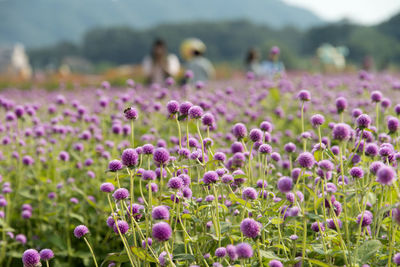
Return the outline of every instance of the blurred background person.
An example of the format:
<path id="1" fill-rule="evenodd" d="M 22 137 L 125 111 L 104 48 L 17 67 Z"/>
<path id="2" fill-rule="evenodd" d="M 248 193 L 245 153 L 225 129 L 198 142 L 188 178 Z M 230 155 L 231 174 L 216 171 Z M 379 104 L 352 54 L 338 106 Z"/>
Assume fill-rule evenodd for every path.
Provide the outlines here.
<path id="1" fill-rule="evenodd" d="M 179 60 L 177 56 L 173 54 L 168 54 L 166 43 L 161 39 L 156 39 L 152 46 L 151 54 L 145 57 L 142 64 L 143 71 L 146 78 L 146 83 L 163 83 L 167 77 L 173 77 L 177 75 L 180 69 L 180 64 Z"/>
<path id="2" fill-rule="evenodd" d="M 181 54 L 183 58 L 187 61 L 185 65 L 185 69 L 192 72 L 193 74 L 192 82 L 203 81 L 207 81 L 215 77 L 215 70 L 212 64 L 208 59 L 203 56 L 206 50 L 206 46 L 201 40 L 194 38 L 189 38 L 184 41 L 181 46 Z"/>
<path id="3" fill-rule="evenodd" d="M 278 75 L 280 76 L 284 74 L 285 74 L 285 68 L 283 63 L 279 59 L 280 54 L 280 50 L 278 46 L 274 46 L 269 50 L 268 60 L 264 61 L 261 66 L 262 70 L 262 74 L 268 78 L 271 79 Z"/>
<path id="4" fill-rule="evenodd" d="M 251 72 L 255 74 L 256 78 L 257 77 L 261 76 L 262 72 L 262 70 L 260 62 L 260 55 L 256 48 L 252 48 L 248 50 L 245 60 L 245 67 L 247 72 Z"/>

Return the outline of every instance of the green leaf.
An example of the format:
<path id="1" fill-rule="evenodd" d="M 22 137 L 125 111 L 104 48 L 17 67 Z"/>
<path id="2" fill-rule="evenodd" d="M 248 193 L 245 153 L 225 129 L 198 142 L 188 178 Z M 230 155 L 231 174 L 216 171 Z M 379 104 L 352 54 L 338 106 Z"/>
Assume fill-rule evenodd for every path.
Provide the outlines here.
<path id="1" fill-rule="evenodd" d="M 281 218 L 277 217 L 272 219 L 271 218 L 271 223 L 275 225 L 281 224 L 285 221 Z"/>
<path id="2" fill-rule="evenodd" d="M 283 259 L 279 257 L 272 251 L 270 251 L 260 250 L 260 254 L 262 258 L 271 259 L 279 260 L 283 260 Z"/>
<path id="3" fill-rule="evenodd" d="M 82 223 L 84 223 L 84 217 L 78 214 L 74 213 L 70 212 L 72 213 L 69 213 L 69 217 L 73 218 L 77 220 Z"/>
<path id="4" fill-rule="evenodd" d="M 112 261 L 120 263 L 127 262 L 129 261 L 129 258 L 127 254 L 125 253 L 110 253 L 112 254 L 108 254 L 106 258 L 104 260 L 102 264 Z"/>
<path id="5" fill-rule="evenodd" d="M 173 259 L 179 261 L 187 261 L 191 262 L 195 261 L 195 257 L 193 255 L 189 254 L 176 254 L 178 255 L 174 255 Z"/>
<path id="6" fill-rule="evenodd" d="M 156 262 L 156 261 L 147 251 L 140 247 L 131 247 L 132 252 L 138 257 L 142 260 L 144 260 L 148 262 Z"/>
<path id="7" fill-rule="evenodd" d="M 376 202 L 376 195 L 372 192 L 368 192 L 367 197 L 367 201 L 371 203 L 371 205 L 374 205 Z"/>
<path id="8" fill-rule="evenodd" d="M 330 267 L 330 265 L 315 259 L 307 259 L 307 261 L 313 264 L 324 267 Z"/>
<path id="9" fill-rule="evenodd" d="M 376 240 L 369 240 L 365 242 L 359 247 L 358 247 L 355 253 L 355 257 L 358 261 L 361 265 L 362 264 L 369 261 L 378 251 L 381 247 L 382 245 L 380 241 Z"/>
<path id="10" fill-rule="evenodd" d="M 316 150 L 314 153 L 314 157 L 317 162 L 319 162 L 322 158 L 322 151 L 320 150 Z"/>

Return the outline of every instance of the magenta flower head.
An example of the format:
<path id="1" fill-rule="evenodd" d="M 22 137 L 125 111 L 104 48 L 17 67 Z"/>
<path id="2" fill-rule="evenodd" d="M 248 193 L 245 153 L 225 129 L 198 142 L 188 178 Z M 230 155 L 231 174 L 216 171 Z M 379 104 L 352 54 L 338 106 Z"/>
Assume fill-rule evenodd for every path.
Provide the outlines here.
<path id="1" fill-rule="evenodd" d="M 154 207 L 152 211 L 152 218 L 155 220 L 168 220 L 170 215 L 169 212 L 168 208 L 165 206 L 156 206 L 158 207 Z"/>
<path id="2" fill-rule="evenodd" d="M 220 247 L 215 250 L 215 255 L 216 257 L 221 258 L 225 257 L 227 253 L 226 248 L 222 247 Z"/>
<path id="3" fill-rule="evenodd" d="M 291 191 L 293 183 L 291 178 L 287 177 L 282 177 L 278 180 L 277 185 L 277 186 L 280 192 L 285 193 L 287 193 Z"/>
<path id="4" fill-rule="evenodd" d="M 363 129 L 368 128 L 370 126 L 371 122 L 371 117 L 370 119 L 369 115 L 365 114 L 362 114 L 357 117 L 356 121 L 358 128 Z"/>
<path id="5" fill-rule="evenodd" d="M 362 217 L 362 227 L 363 227 L 367 226 L 371 224 L 373 219 L 373 215 L 370 211 L 366 210 L 365 212 L 358 215 L 356 219 L 358 225 L 359 224 L 360 224 Z"/>
<path id="6" fill-rule="evenodd" d="M 314 157 L 311 153 L 307 152 L 303 152 L 298 156 L 297 161 L 302 168 L 306 168 L 309 169 L 313 167 L 315 161 Z"/>
<path id="7" fill-rule="evenodd" d="M 129 191 L 125 188 L 120 188 L 116 190 L 115 190 L 112 196 L 117 200 L 120 200 L 125 199 L 129 197 Z"/>
<path id="8" fill-rule="evenodd" d="M 70 159 L 68 152 L 64 151 L 61 151 L 59 154 L 59 159 L 62 161 L 69 161 L 69 157 Z"/>
<path id="9" fill-rule="evenodd" d="M 168 182 L 168 187 L 174 190 L 178 190 L 182 188 L 183 187 L 183 183 L 182 179 L 181 179 L 177 177 L 172 177 Z"/>
<path id="10" fill-rule="evenodd" d="M 396 253 L 393 257 L 393 263 L 395 263 L 398 267 L 400 264 L 400 253 Z"/>
<path id="11" fill-rule="evenodd" d="M 108 167 L 109 171 L 114 172 L 116 172 L 122 169 L 123 167 L 122 163 L 118 160 L 112 160 L 111 162 L 110 160 Z"/>
<path id="12" fill-rule="evenodd" d="M 253 250 L 251 246 L 247 243 L 238 243 L 240 244 L 236 245 L 236 253 L 238 257 L 238 258 L 242 259 L 251 258 L 253 255 Z"/>
<path id="13" fill-rule="evenodd" d="M 179 109 L 180 114 L 185 116 L 189 114 L 188 113 L 189 109 L 194 105 L 190 102 L 184 102 L 180 104 Z"/>
<path id="14" fill-rule="evenodd" d="M 226 250 L 227 254 L 231 260 L 236 260 L 238 256 L 237 257 L 236 248 L 234 245 L 227 245 Z"/>
<path id="15" fill-rule="evenodd" d="M 250 218 L 245 218 L 241 223 L 240 228 L 243 235 L 250 238 L 254 238 L 260 235 L 260 223 Z"/>
<path id="16" fill-rule="evenodd" d="M 252 142 L 258 142 L 262 140 L 263 136 L 263 132 L 259 129 L 252 129 L 249 134 L 249 137 Z"/>
<path id="17" fill-rule="evenodd" d="M 113 189 L 115 189 L 113 184 L 111 183 L 104 183 L 100 186 L 100 190 L 103 192 L 109 193 L 113 191 L 115 190 Z"/>
<path id="18" fill-rule="evenodd" d="M 261 130 L 265 132 L 271 132 L 273 128 L 273 126 L 270 122 L 266 121 L 262 121 L 264 122 L 261 122 L 260 127 Z"/>
<path id="19" fill-rule="evenodd" d="M 199 106 L 192 106 L 188 111 L 189 118 L 192 119 L 200 119 L 202 117 L 203 113 L 203 109 Z"/>
<path id="20" fill-rule="evenodd" d="M 135 149 L 129 148 L 124 150 L 121 157 L 122 163 L 124 165 L 128 167 L 133 167 L 137 165 L 138 161 L 138 154 Z"/>
<path id="21" fill-rule="evenodd" d="M 266 144 L 262 144 L 259 148 L 260 149 L 258 149 L 261 154 L 268 154 L 272 153 L 272 147 L 270 145 Z"/>
<path id="22" fill-rule="evenodd" d="M 179 103 L 177 101 L 173 100 L 172 100 L 167 103 L 167 110 L 170 115 L 176 114 L 179 110 Z"/>
<path id="23" fill-rule="evenodd" d="M 151 144 L 146 144 L 142 146 L 143 152 L 144 154 L 148 155 L 153 154 L 154 150 L 154 146 Z"/>
<path id="24" fill-rule="evenodd" d="M 23 234 L 18 234 L 15 236 L 15 240 L 23 245 L 25 245 L 27 241 L 27 239 L 25 235 Z"/>
<path id="25" fill-rule="evenodd" d="M 335 102 L 337 110 L 338 113 L 342 113 L 347 107 L 348 103 L 347 105 L 347 100 L 343 97 L 338 97 Z"/>
<path id="26" fill-rule="evenodd" d="M 164 148 L 160 147 L 155 150 L 153 154 L 153 160 L 157 163 L 161 165 L 165 165 L 169 160 L 170 156 L 169 151 Z"/>
<path id="27" fill-rule="evenodd" d="M 297 96 L 299 100 L 304 102 L 306 101 L 310 101 L 311 99 L 311 95 L 309 91 L 307 90 L 301 90 L 298 94 Z"/>
<path id="28" fill-rule="evenodd" d="M 347 141 L 349 138 L 350 140 L 350 130 L 351 132 L 350 126 L 344 123 L 339 123 L 335 125 L 332 131 L 333 137 L 336 140 L 343 141 Z"/>
<path id="29" fill-rule="evenodd" d="M 54 254 L 52 250 L 50 249 L 43 249 L 40 251 L 40 255 L 41 259 L 47 261 L 53 258 L 54 256 Z"/>
<path id="30" fill-rule="evenodd" d="M 169 224 L 165 222 L 160 222 L 155 224 L 154 223 L 152 230 L 152 236 L 157 240 L 161 242 L 169 240 L 170 236 L 171 238 L 172 230 Z"/>
<path id="31" fill-rule="evenodd" d="M 296 145 L 294 143 L 290 142 L 284 145 L 284 150 L 288 153 L 292 153 L 296 151 Z"/>
<path id="32" fill-rule="evenodd" d="M 247 135 L 247 130 L 246 126 L 242 123 L 238 123 L 233 126 L 232 131 L 233 135 L 239 140 L 243 138 Z"/>
<path id="33" fill-rule="evenodd" d="M 321 125 L 325 122 L 325 120 L 324 116 L 319 114 L 316 114 L 312 116 L 310 120 L 312 125 L 314 126 L 312 127 L 317 127 Z"/>
<path id="34" fill-rule="evenodd" d="M 388 166 L 385 165 L 380 168 L 379 169 L 377 172 L 377 182 L 378 182 L 384 185 L 390 185 L 395 178 L 396 176 L 396 174 L 392 167 Z"/>
<path id="35" fill-rule="evenodd" d="M 80 238 L 84 236 L 89 233 L 89 232 L 88 228 L 84 225 L 81 225 L 77 226 L 74 230 L 74 235 L 76 238 Z"/>
<path id="36" fill-rule="evenodd" d="M 118 220 L 117 223 L 114 223 L 113 228 L 114 232 L 117 234 L 119 234 L 119 232 L 122 234 L 123 234 L 127 233 L 129 229 L 129 225 L 126 221 L 120 220 Z M 119 231 L 118 230 L 119 228 Z"/>
<path id="37" fill-rule="evenodd" d="M 203 182 L 208 185 L 209 184 L 215 183 L 217 182 L 219 177 L 217 173 L 214 171 L 209 171 L 205 173 L 203 177 Z"/>
<path id="38" fill-rule="evenodd" d="M 243 188 L 242 197 L 244 200 L 255 200 L 258 196 L 258 194 L 256 190 L 252 187 L 246 187 L 244 190 Z"/>
<path id="39" fill-rule="evenodd" d="M 363 170 L 359 167 L 354 167 L 349 171 L 350 175 L 354 178 L 357 178 L 358 179 L 363 177 L 364 175 L 364 174 Z"/>
<path id="40" fill-rule="evenodd" d="M 138 114 L 137 110 L 133 107 L 130 107 L 124 110 L 124 112 L 125 118 L 129 120 L 136 120 L 138 118 Z"/>
<path id="41" fill-rule="evenodd" d="M 379 91 L 374 91 L 372 92 L 371 93 L 371 98 L 372 102 L 376 102 L 377 103 L 381 101 L 383 96 L 382 97 L 382 93 Z"/>
<path id="42" fill-rule="evenodd" d="M 269 267 L 283 267 L 283 264 L 278 260 L 272 260 L 268 263 L 269 265 Z"/>
<path id="43" fill-rule="evenodd" d="M 40 264 L 40 255 L 38 251 L 34 249 L 28 249 L 27 251 L 26 249 L 22 256 L 22 260 L 24 267 L 34 267 Z"/>
<path id="44" fill-rule="evenodd" d="M 393 209 L 392 210 L 392 217 L 393 221 L 399 225 L 400 225 L 400 206 L 398 205 Z"/>
<path id="45" fill-rule="evenodd" d="M 211 113 L 207 112 L 209 113 L 205 113 L 202 117 L 202 123 L 204 126 L 211 127 L 214 125 L 215 121 L 215 120 L 214 116 Z"/>
<path id="46" fill-rule="evenodd" d="M 399 126 L 399 120 L 397 118 L 393 117 L 389 117 L 387 121 L 387 127 L 389 131 L 389 133 L 394 133 L 398 130 Z"/>

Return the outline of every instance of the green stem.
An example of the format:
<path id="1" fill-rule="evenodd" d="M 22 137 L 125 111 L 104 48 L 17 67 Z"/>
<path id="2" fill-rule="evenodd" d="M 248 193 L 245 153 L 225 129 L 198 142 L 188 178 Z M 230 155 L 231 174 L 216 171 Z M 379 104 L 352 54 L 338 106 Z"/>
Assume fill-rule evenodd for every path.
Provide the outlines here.
<path id="1" fill-rule="evenodd" d="M 98 267 L 97 261 L 96 260 L 95 255 L 90 244 L 86 238 L 87 237 L 83 237 L 83 238 L 87 245 L 92 255 L 93 259 L 94 262 L 96 267 Z"/>

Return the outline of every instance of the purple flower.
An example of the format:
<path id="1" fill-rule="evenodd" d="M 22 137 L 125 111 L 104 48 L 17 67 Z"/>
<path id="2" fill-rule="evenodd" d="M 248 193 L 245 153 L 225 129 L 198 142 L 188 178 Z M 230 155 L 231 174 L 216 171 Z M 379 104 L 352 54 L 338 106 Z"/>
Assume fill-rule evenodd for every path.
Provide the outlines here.
<path id="1" fill-rule="evenodd" d="M 283 267 L 283 264 L 278 260 L 271 260 L 269 263 L 269 267 Z"/>
<path id="2" fill-rule="evenodd" d="M 371 122 L 371 118 L 366 114 L 362 114 L 357 117 L 356 121 L 358 128 L 363 129 L 368 128 L 370 126 Z"/>
<path id="3" fill-rule="evenodd" d="M 313 224 L 312 222 L 311 229 L 315 232 L 319 232 L 321 228 L 321 231 L 325 231 L 325 228 L 323 224 L 318 222 L 314 222 Z"/>
<path id="4" fill-rule="evenodd" d="M 247 135 L 247 130 L 246 126 L 242 123 L 238 123 L 233 126 L 232 131 L 233 135 L 239 140 L 243 138 Z"/>
<path id="5" fill-rule="evenodd" d="M 15 240 L 23 245 L 25 245 L 27 241 L 27 239 L 25 235 L 23 234 L 17 234 L 15 238 Z"/>
<path id="6" fill-rule="evenodd" d="M 400 253 L 396 253 L 393 257 L 393 261 L 396 265 L 400 265 Z"/>
<path id="7" fill-rule="evenodd" d="M 216 257 L 221 258 L 225 257 L 227 253 L 226 248 L 222 247 L 220 247 L 215 250 L 215 255 Z"/>
<path id="8" fill-rule="evenodd" d="M 173 100 L 172 100 L 167 103 L 167 110 L 169 114 L 174 114 L 178 112 L 179 110 L 179 104 L 177 101 Z"/>
<path id="9" fill-rule="evenodd" d="M 168 187 L 175 190 L 181 189 L 183 186 L 183 182 L 180 178 L 176 177 L 171 178 L 168 182 Z"/>
<path id="10" fill-rule="evenodd" d="M 311 153 L 307 152 L 304 152 L 300 154 L 297 159 L 298 162 L 301 167 L 304 168 L 310 169 L 314 164 L 314 157 Z"/>
<path id="11" fill-rule="evenodd" d="M 77 226 L 74 230 L 74 234 L 76 238 L 80 238 L 84 236 L 89 233 L 89 232 L 88 228 L 84 225 L 81 225 Z"/>
<path id="12" fill-rule="evenodd" d="M 250 238 L 254 238 L 260 235 L 260 223 L 250 218 L 245 218 L 241 223 L 240 228 L 243 235 Z"/>
<path id="13" fill-rule="evenodd" d="M 382 96 L 383 97 L 381 92 L 379 91 L 375 91 L 371 92 L 371 100 L 374 102 L 380 102 L 382 100 Z"/>
<path id="14" fill-rule="evenodd" d="M 280 192 L 285 193 L 289 193 L 292 188 L 292 179 L 288 177 L 283 177 L 279 179 L 277 183 L 277 186 L 280 191 Z"/>
<path id="15" fill-rule="evenodd" d="M 54 256 L 54 254 L 52 250 L 50 249 L 43 249 L 40 251 L 40 255 L 41 259 L 47 261 L 53 258 Z"/>
<path id="16" fill-rule="evenodd" d="M 358 225 L 359 224 L 360 224 L 362 217 L 362 227 L 363 227 L 367 226 L 371 224 L 373 219 L 373 215 L 370 211 L 366 210 L 365 212 L 358 215 L 356 220 Z"/>
<path id="17" fill-rule="evenodd" d="M 22 256 L 22 261 L 25 267 L 34 267 L 40 263 L 40 255 L 38 251 L 34 249 L 27 249 L 29 250 L 25 250 Z"/>
<path id="18" fill-rule="evenodd" d="M 251 258 L 253 255 L 253 250 L 251 246 L 247 243 L 238 243 L 240 244 L 236 245 L 236 253 L 238 257 L 239 258 L 243 259 L 247 258 Z"/>
<path id="19" fill-rule="evenodd" d="M 205 113 L 202 118 L 202 124 L 205 126 L 209 127 L 213 126 L 215 121 L 214 116 L 210 113 Z"/>
<path id="20" fill-rule="evenodd" d="M 123 165 L 122 164 L 119 160 L 112 160 L 109 164 L 108 168 L 110 172 L 115 172 L 122 169 Z"/>
<path id="21" fill-rule="evenodd" d="M 156 240 L 160 241 L 160 242 L 169 240 L 170 236 L 171 238 L 172 230 L 169 224 L 165 222 L 160 222 L 155 224 L 154 223 L 152 230 L 152 235 Z"/>
<path id="22" fill-rule="evenodd" d="M 337 110 L 338 113 L 342 113 L 346 108 L 348 104 L 347 105 L 347 100 L 343 97 L 338 97 L 335 102 Z"/>
<path id="23" fill-rule="evenodd" d="M 297 96 L 299 100 L 300 99 L 302 101 L 310 101 L 311 99 L 311 95 L 309 91 L 307 90 L 301 90 L 298 94 Z"/>
<path id="24" fill-rule="evenodd" d="M 387 127 L 390 133 L 394 133 L 398 130 L 399 126 L 399 122 L 397 118 L 393 117 L 389 117 L 387 121 Z"/>
<path id="25" fill-rule="evenodd" d="M 179 111 L 181 115 L 188 115 L 188 113 L 189 109 L 194 105 L 190 102 L 184 102 L 180 104 Z"/>
<path id="26" fill-rule="evenodd" d="M 111 183 L 104 183 L 100 186 L 100 190 L 103 192 L 109 193 L 113 191 L 115 190 L 113 189 L 115 189 L 113 184 Z"/>
<path id="27" fill-rule="evenodd" d="M 133 107 L 130 107 L 124 110 L 124 112 L 125 118 L 129 120 L 136 120 L 138 118 L 138 114 L 137 110 Z"/>
<path id="28" fill-rule="evenodd" d="M 262 144 L 259 148 L 259 152 L 262 154 L 268 154 L 272 153 L 272 147 L 270 145 L 266 144 Z"/>
<path id="29" fill-rule="evenodd" d="M 211 184 L 217 182 L 219 177 L 217 173 L 214 171 L 209 171 L 205 173 L 203 177 L 203 182 L 208 185 L 209 184 Z"/>
<path id="30" fill-rule="evenodd" d="M 254 188 L 250 187 L 246 187 L 244 190 L 243 188 L 242 197 L 244 200 L 254 200 L 258 197 L 258 193 L 257 192 Z"/>
<path id="31" fill-rule="evenodd" d="M 120 220 L 118 220 L 115 224 L 114 222 L 113 229 L 115 233 L 119 234 L 119 232 L 122 234 L 123 234 L 127 233 L 129 229 L 129 225 L 126 221 Z M 118 230 L 119 228 L 119 231 Z"/>
<path id="32" fill-rule="evenodd" d="M 377 182 L 378 182 L 385 185 L 390 185 L 395 178 L 396 176 L 396 174 L 392 167 L 386 166 L 381 166 L 377 172 Z"/>
<path id="33" fill-rule="evenodd" d="M 169 160 L 170 156 L 169 152 L 164 148 L 160 147 L 161 148 L 158 148 L 154 151 L 153 158 L 154 161 L 159 164 L 162 165 L 166 164 Z"/>
<path id="34" fill-rule="evenodd" d="M 127 189 L 123 188 L 118 188 L 120 189 L 115 190 L 112 196 L 117 200 L 120 200 L 125 199 L 129 197 L 129 191 Z"/>
<path id="35" fill-rule="evenodd" d="M 227 254 L 231 260 L 236 260 L 238 256 L 236 251 L 236 247 L 233 245 L 227 245 L 226 250 Z"/>
<path id="36" fill-rule="evenodd" d="M 121 157 L 122 163 L 124 165 L 128 167 L 132 167 L 137 165 L 138 161 L 138 154 L 135 149 L 129 148 L 124 150 Z"/>
<path id="37" fill-rule="evenodd" d="M 198 119 L 202 117 L 203 113 L 203 109 L 199 106 L 192 106 L 188 111 L 189 118 L 194 119 Z"/>
<path id="38" fill-rule="evenodd" d="M 350 126 L 344 123 L 339 123 L 335 125 L 332 131 L 333 137 L 336 140 L 343 141 L 347 141 L 350 137 Z"/>
<path id="39" fill-rule="evenodd" d="M 358 179 L 363 177 L 364 175 L 364 174 L 363 170 L 359 167 L 353 167 L 349 172 L 352 177 L 354 178 L 358 178 Z"/>
<path id="40" fill-rule="evenodd" d="M 263 136 L 263 132 L 261 130 L 257 129 L 252 129 L 249 134 L 249 136 L 250 140 L 254 142 L 258 142 L 262 140 Z"/>

